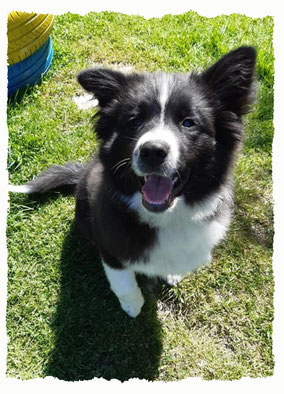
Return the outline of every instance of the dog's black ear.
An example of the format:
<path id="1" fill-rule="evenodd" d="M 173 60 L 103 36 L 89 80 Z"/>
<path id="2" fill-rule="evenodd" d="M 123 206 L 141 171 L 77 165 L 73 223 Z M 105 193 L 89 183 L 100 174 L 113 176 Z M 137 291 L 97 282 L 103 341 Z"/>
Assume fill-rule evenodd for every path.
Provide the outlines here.
<path id="1" fill-rule="evenodd" d="M 204 81 L 211 91 L 220 102 L 222 107 L 235 113 L 240 116 L 249 112 L 251 105 L 254 101 L 255 95 L 254 74 L 256 59 L 256 50 L 252 47 L 241 47 L 232 51 L 231 51 L 210 67 L 201 74 Z"/>
<path id="2" fill-rule="evenodd" d="M 87 91 L 93 93 L 98 100 L 101 107 L 103 107 L 110 103 L 114 98 L 118 96 L 121 90 L 126 84 L 126 75 L 118 71 L 105 68 L 99 68 L 97 69 L 89 69 L 85 70 L 78 74 L 77 78 L 82 87 Z"/>

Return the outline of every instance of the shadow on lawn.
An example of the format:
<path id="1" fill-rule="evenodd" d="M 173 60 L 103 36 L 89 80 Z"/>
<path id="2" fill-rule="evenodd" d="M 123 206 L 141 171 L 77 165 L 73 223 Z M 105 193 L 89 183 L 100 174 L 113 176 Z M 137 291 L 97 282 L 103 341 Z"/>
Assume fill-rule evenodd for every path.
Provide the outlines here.
<path id="1" fill-rule="evenodd" d="M 66 237 L 62 251 L 61 268 L 62 266 L 61 294 L 53 326 L 56 337 L 55 347 L 44 375 L 72 381 L 91 379 L 95 377 L 102 377 L 108 380 L 114 378 L 123 381 L 136 377 L 143 379 L 152 380 L 157 376 L 160 356 L 162 348 L 160 334 L 160 325 L 157 319 L 155 302 L 148 297 L 140 315 L 135 319 L 131 319 L 122 311 L 116 298 L 110 290 L 97 254 L 96 250 L 80 237 L 73 222 L 70 233 Z"/>

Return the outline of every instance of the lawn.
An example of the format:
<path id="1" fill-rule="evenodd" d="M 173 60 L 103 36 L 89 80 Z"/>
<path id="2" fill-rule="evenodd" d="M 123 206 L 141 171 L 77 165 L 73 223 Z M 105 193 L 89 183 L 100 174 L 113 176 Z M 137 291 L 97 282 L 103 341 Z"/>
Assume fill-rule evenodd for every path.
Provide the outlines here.
<path id="1" fill-rule="evenodd" d="M 74 225 L 74 200 L 72 196 L 52 194 L 36 199 L 25 195 L 11 194 L 7 228 L 8 264 L 7 332 L 8 336 L 7 376 L 24 379 L 53 376 L 66 380 L 80 380 L 100 377 L 125 381 L 134 377 L 150 380 L 174 381 L 193 376 L 211 379 L 232 380 L 247 376 L 264 377 L 273 375 L 272 333 L 274 284 L 272 266 L 273 240 L 272 163 L 271 151 L 273 135 L 273 88 L 274 62 L 272 42 L 273 18 L 254 19 L 238 14 L 213 18 L 200 17 L 197 13 L 189 12 L 178 16 L 167 15 L 160 19 L 151 19 L 114 13 L 90 13 L 84 17 L 72 14 L 57 16 L 52 34 L 54 53 L 52 67 L 39 85 L 19 94 L 8 102 L 9 153 L 8 166 L 11 184 L 23 184 L 50 165 L 80 160 L 85 162 L 98 145 L 92 126 L 93 109 L 81 110 L 74 102 L 73 97 L 84 94 L 74 77 L 81 70 L 99 63 L 105 65 L 133 66 L 138 70 L 186 71 L 206 67 L 228 51 L 241 45 L 254 45 L 258 51 L 256 74 L 258 85 L 258 102 L 253 112 L 245 118 L 246 140 L 235 169 L 236 190 L 234 219 L 226 240 L 216 248 L 212 263 L 187 277 L 175 288 L 153 288 L 144 277 L 139 278 L 147 301 L 139 317 L 131 320 L 120 308 L 117 299 L 110 291 L 95 249 L 90 247 L 78 234 Z"/>

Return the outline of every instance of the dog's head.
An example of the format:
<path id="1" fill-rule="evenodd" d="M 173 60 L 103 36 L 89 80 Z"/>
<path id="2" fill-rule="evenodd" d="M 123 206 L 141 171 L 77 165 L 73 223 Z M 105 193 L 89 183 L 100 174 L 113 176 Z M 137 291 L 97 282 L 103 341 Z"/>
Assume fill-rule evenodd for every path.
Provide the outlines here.
<path id="1" fill-rule="evenodd" d="M 183 193 L 189 201 L 196 201 L 220 186 L 226 177 L 231 164 L 234 152 L 242 139 L 241 116 L 249 111 L 253 95 L 253 78 L 256 54 L 252 47 L 242 47 L 229 53 L 203 72 L 186 74 L 144 73 L 125 74 L 118 71 L 102 68 L 85 70 L 78 75 L 78 82 L 98 99 L 100 108 L 96 131 L 102 140 L 101 151 L 101 159 L 119 190 L 128 195 L 138 190 L 141 192 L 143 205 L 148 211 L 163 212 L 171 206 L 177 196 Z"/>

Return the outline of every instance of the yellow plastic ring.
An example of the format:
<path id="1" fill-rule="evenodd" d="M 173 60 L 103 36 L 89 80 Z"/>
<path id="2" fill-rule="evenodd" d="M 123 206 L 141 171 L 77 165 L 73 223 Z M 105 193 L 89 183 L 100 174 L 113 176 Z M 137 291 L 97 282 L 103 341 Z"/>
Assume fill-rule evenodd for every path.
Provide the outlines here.
<path id="1" fill-rule="evenodd" d="M 43 14 L 29 13 L 13 11 L 8 15 L 8 64 L 11 65 L 20 62 L 38 50 L 48 38 L 54 23 L 54 16 L 50 14 Z"/>

